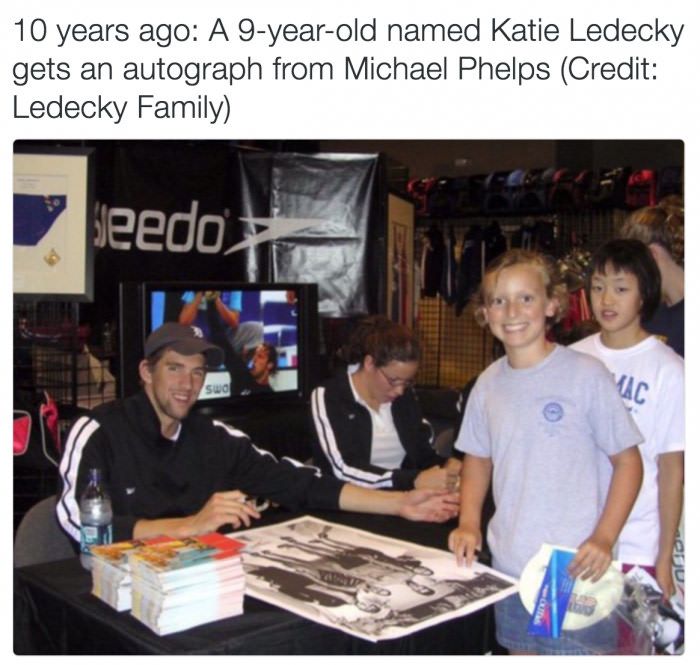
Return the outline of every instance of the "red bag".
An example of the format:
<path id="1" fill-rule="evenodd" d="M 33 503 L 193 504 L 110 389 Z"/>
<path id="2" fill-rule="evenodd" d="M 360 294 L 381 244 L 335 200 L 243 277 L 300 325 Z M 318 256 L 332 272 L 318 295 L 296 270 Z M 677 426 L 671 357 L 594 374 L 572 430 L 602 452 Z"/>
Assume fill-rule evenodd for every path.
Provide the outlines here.
<path id="1" fill-rule="evenodd" d="M 414 201 L 417 215 L 426 215 L 428 212 L 428 196 L 438 180 L 432 176 L 427 178 L 416 178 L 409 180 L 407 187 L 407 191 Z"/>
<path id="2" fill-rule="evenodd" d="M 46 468 L 50 465 L 57 466 L 60 458 L 60 442 L 58 426 L 58 407 L 47 391 L 35 394 L 24 392 L 15 393 L 13 415 L 13 453 L 15 460 L 20 462 L 22 466 L 37 468 Z"/>
<path id="3" fill-rule="evenodd" d="M 627 182 L 625 201 L 628 208 L 636 208 L 656 205 L 656 192 L 657 188 L 656 177 L 656 172 L 651 169 L 644 169 L 631 172 Z"/>

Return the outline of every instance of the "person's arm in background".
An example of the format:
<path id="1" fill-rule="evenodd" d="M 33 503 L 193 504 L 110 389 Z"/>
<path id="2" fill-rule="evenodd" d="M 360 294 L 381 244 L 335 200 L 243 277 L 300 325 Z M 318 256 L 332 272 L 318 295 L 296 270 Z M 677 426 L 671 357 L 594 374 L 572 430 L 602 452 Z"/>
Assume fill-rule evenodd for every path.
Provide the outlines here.
<path id="1" fill-rule="evenodd" d="M 233 330 L 236 330 L 239 324 L 240 314 L 237 310 L 231 309 L 225 305 L 221 299 L 220 295 L 217 295 L 215 302 L 215 306 L 224 323 Z"/>
<path id="2" fill-rule="evenodd" d="M 667 600 L 673 595 L 675 586 L 673 580 L 673 556 L 675 541 L 681 517 L 683 501 L 684 469 L 684 453 L 680 451 L 661 454 L 658 458 L 658 490 L 660 531 L 658 555 L 655 565 L 657 581 Z"/>
<path id="3" fill-rule="evenodd" d="M 684 482 L 685 414 L 685 375 L 683 362 L 676 358 L 666 367 L 665 382 L 659 394 L 663 394 L 666 398 L 658 407 L 655 420 L 657 431 L 662 434 L 657 461 L 658 512 L 660 529 L 657 558 L 655 562 L 656 578 L 665 598 L 669 599 L 674 593 L 675 586 L 673 578 L 673 554 L 683 506 Z"/>
<path id="4" fill-rule="evenodd" d="M 178 318 L 178 322 L 185 325 L 190 325 L 195 321 L 200 304 L 203 297 L 203 292 L 199 291 L 195 295 L 192 301 L 184 303 L 181 310 Z"/>

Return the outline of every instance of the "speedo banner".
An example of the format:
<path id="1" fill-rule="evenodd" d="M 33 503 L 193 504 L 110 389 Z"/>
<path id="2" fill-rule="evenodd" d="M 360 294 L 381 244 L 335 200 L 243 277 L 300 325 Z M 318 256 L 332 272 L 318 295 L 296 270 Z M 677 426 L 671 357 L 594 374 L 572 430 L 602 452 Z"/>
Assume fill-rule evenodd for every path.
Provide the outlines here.
<path id="1" fill-rule="evenodd" d="M 319 283 L 319 305 L 322 316 L 341 316 L 368 312 L 377 289 L 368 295 L 368 285 L 382 282 L 384 265 L 375 237 L 378 155 L 243 152 L 230 142 L 142 141 L 117 143 L 105 142 L 98 145 L 98 199 L 95 209 L 95 303 L 89 319 L 97 321 L 115 320 L 118 285 L 120 281 L 175 280 L 204 280 L 312 282 Z"/>

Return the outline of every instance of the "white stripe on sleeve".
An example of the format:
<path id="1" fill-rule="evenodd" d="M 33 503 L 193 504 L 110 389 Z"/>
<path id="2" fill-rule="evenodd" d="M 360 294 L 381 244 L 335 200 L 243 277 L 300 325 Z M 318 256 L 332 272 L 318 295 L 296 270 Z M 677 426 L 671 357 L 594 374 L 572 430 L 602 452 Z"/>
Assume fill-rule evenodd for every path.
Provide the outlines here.
<path id="1" fill-rule="evenodd" d="M 346 463 L 339 449 L 336 438 L 327 413 L 325 402 L 325 387 L 321 386 L 315 389 L 312 394 L 312 413 L 317 434 L 321 447 L 331 465 L 334 475 L 340 479 L 361 486 L 372 488 L 389 488 L 393 487 L 392 471 L 388 470 L 382 474 L 379 474 L 354 467 Z"/>
<path id="2" fill-rule="evenodd" d="M 63 529 L 76 540 L 80 541 L 80 530 L 79 497 L 75 495 L 76 490 L 78 471 L 84 447 L 94 433 L 101 426 L 98 422 L 87 416 L 83 416 L 76 421 L 70 430 L 61 462 L 59 468 L 59 473 L 63 481 L 63 491 L 56 507 L 57 518 Z"/>

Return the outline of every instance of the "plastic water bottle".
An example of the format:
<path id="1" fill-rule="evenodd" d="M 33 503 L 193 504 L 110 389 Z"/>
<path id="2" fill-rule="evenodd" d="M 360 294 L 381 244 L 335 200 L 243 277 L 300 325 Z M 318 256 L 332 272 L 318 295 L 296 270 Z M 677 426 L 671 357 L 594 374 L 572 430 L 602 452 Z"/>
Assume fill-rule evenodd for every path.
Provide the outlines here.
<path id="1" fill-rule="evenodd" d="M 112 542 L 112 522 L 113 516 L 111 500 L 103 484 L 100 469 L 92 468 L 89 472 L 89 482 L 81 496 L 79 505 L 80 511 L 81 529 L 80 560 L 84 568 L 90 570 L 92 566 L 92 556 L 89 549 L 92 545 L 108 544 Z"/>

